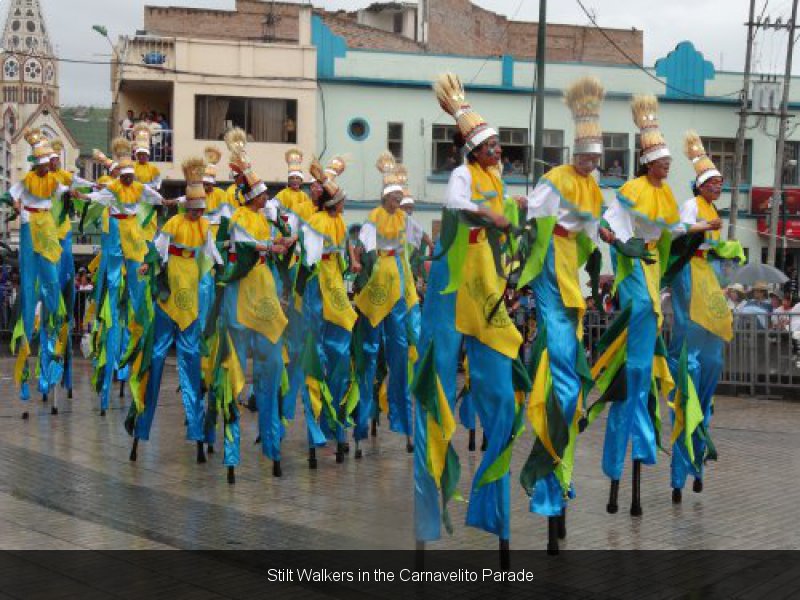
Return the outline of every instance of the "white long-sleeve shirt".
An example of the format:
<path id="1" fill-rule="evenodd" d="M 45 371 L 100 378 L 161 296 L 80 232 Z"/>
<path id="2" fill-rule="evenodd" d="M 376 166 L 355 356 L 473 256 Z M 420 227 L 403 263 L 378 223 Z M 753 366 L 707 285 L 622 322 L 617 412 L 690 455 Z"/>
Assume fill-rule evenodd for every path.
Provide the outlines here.
<path id="1" fill-rule="evenodd" d="M 123 214 L 129 216 L 134 216 L 137 212 L 139 202 L 142 202 L 153 205 L 160 205 L 164 202 L 161 194 L 146 185 L 143 185 L 141 194 L 138 202 L 129 204 L 118 202 L 116 197 L 110 190 L 104 189 L 88 194 L 90 201 L 107 206 L 108 206 L 111 215 Z"/>
<path id="2" fill-rule="evenodd" d="M 30 219 L 28 212 L 24 208 L 31 208 L 37 210 L 48 210 L 52 208 L 52 197 L 44 199 L 31 194 L 25 186 L 23 182 L 18 182 L 12 186 L 9 192 L 14 201 L 19 201 L 23 209 L 20 216 L 22 224 L 28 223 Z M 54 193 L 54 197 L 70 190 L 65 186 L 59 183 Z"/>

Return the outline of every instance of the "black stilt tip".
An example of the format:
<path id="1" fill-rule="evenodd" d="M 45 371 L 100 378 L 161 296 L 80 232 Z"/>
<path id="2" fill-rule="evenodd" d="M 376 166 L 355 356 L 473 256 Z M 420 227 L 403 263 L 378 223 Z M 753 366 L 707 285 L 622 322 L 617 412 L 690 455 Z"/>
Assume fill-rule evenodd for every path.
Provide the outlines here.
<path id="1" fill-rule="evenodd" d="M 59 413 L 58 409 L 56 406 L 52 406 L 51 409 L 51 415 L 58 415 Z"/>
<path id="2" fill-rule="evenodd" d="M 695 479 L 693 483 L 693 492 L 697 493 L 701 493 L 703 490 L 703 481 L 700 479 Z"/>
<path id="3" fill-rule="evenodd" d="M 560 517 L 548 517 L 548 535 L 547 554 L 553 556 L 559 554 L 559 521 Z"/>
<path id="4" fill-rule="evenodd" d="M 500 569 L 503 571 L 510 571 L 510 549 L 509 540 L 505 539 L 500 539 L 499 543 L 500 565 Z"/>
<path id="5" fill-rule="evenodd" d="M 481 451 L 486 451 L 488 447 L 488 440 L 485 433 L 483 433 L 481 448 Z"/>
<path id="6" fill-rule="evenodd" d="M 406 449 L 407 453 L 413 453 L 414 451 L 414 445 L 410 438 L 407 438 Z"/>
<path id="7" fill-rule="evenodd" d="M 475 451 L 476 447 L 476 433 L 474 429 L 470 429 L 469 431 L 469 435 L 468 450 L 471 452 Z"/>
<path id="8" fill-rule="evenodd" d="M 679 488 L 673 488 L 672 493 L 672 503 L 675 504 L 680 504 L 682 501 L 682 490 Z"/>
<path id="9" fill-rule="evenodd" d="M 48 394 L 44 393 L 43 395 L 42 393 L 42 403 L 47 403 L 48 401 Z"/>
<path id="10" fill-rule="evenodd" d="M 255 395 L 250 395 L 247 402 L 247 407 L 250 412 L 257 412 L 257 405 Z"/>
<path id="11" fill-rule="evenodd" d="M 633 460 L 633 475 L 632 500 L 630 510 L 630 514 L 635 517 L 642 516 L 643 512 L 641 504 L 641 466 L 642 464 L 640 460 Z"/>
<path id="12" fill-rule="evenodd" d="M 207 454 L 214 454 L 215 451 L 214 448 L 213 444 L 208 444 L 207 447 Z"/>
<path id="13" fill-rule="evenodd" d="M 371 422 L 371 437 L 376 437 L 377 435 L 377 420 L 373 419 Z"/>
<path id="14" fill-rule="evenodd" d="M 361 448 L 359 447 L 359 443 L 360 442 L 356 441 L 355 446 L 355 451 L 354 455 L 355 459 L 362 459 L 363 457 L 363 452 Z"/>
<path id="15" fill-rule="evenodd" d="M 256 445 L 260 444 L 262 439 L 261 435 L 259 435 L 256 439 L 254 443 L 254 445 Z"/>
<path id="16" fill-rule="evenodd" d="M 343 444 L 339 443 L 338 445 L 337 443 L 336 458 L 336 463 L 343 463 L 344 461 L 344 453 Z"/>
<path id="17" fill-rule="evenodd" d="M 28 411 L 23 411 L 21 417 L 23 420 L 27 420 L 29 419 L 29 415 Z"/>
<path id="18" fill-rule="evenodd" d="M 343 450 L 345 454 L 349 454 L 350 450 L 350 446 L 349 442 L 344 442 L 342 446 L 343 446 Z"/>
<path id="19" fill-rule="evenodd" d="M 105 417 L 106 415 L 106 411 L 105 409 L 101 409 L 100 414 L 99 412 L 100 417 Z"/>
<path id="20" fill-rule="evenodd" d="M 619 480 L 612 480 L 610 489 L 609 500 L 607 504 L 606 509 L 609 514 L 616 514 L 618 511 L 618 502 Z"/>
<path id="21" fill-rule="evenodd" d="M 566 508 L 564 508 L 561 515 L 557 517 L 558 523 L 558 538 L 563 540 L 567 538 L 566 515 Z"/>
<path id="22" fill-rule="evenodd" d="M 318 464 L 317 461 L 315 448 L 309 448 L 309 454 L 308 461 L 309 469 L 317 469 Z"/>
<path id="23" fill-rule="evenodd" d="M 229 466 L 227 470 L 227 483 L 232 485 L 236 483 L 235 474 L 235 469 L 233 466 Z"/>
<path id="24" fill-rule="evenodd" d="M 124 381 L 120 381 L 120 387 L 119 394 L 119 398 L 124 398 L 125 396 L 125 392 Z"/>
<path id="25" fill-rule="evenodd" d="M 203 464 L 207 462 L 207 459 L 204 450 L 204 445 L 202 441 L 198 441 L 196 444 L 197 453 L 196 456 L 196 460 L 198 464 Z"/>
<path id="26" fill-rule="evenodd" d="M 67 398 L 69 399 L 73 399 L 73 391 L 71 388 L 67 390 Z"/>
<path id="27" fill-rule="evenodd" d="M 282 470 L 280 461 L 273 461 L 273 477 L 274 477 L 278 478 L 282 476 Z"/>
<path id="28" fill-rule="evenodd" d="M 129 460 L 134 463 L 137 459 L 137 455 L 138 445 L 139 440 L 138 438 L 134 438 L 134 439 L 131 450 L 129 456 Z"/>

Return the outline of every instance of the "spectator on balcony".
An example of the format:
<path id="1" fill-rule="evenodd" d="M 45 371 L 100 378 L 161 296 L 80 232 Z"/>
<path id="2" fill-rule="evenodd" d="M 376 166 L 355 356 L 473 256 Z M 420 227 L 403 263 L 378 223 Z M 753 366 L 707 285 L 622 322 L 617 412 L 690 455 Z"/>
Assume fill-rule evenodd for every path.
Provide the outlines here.
<path id="1" fill-rule="evenodd" d="M 127 112 L 126 116 L 120 123 L 120 136 L 124 137 L 127 139 L 131 139 L 135 116 L 133 110 L 129 109 Z"/>
<path id="2" fill-rule="evenodd" d="M 161 140 L 162 146 L 161 151 L 161 155 L 164 162 L 170 162 L 172 159 L 172 150 L 171 127 L 166 115 L 163 113 L 158 113 L 156 119 L 157 124 L 161 130 Z"/>

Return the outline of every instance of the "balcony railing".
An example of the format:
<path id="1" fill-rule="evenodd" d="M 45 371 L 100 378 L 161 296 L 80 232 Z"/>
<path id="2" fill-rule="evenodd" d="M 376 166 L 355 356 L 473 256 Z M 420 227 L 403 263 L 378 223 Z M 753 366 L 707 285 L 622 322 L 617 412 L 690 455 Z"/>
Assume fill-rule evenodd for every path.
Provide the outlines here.
<path id="1" fill-rule="evenodd" d="M 125 69 L 139 65 L 151 68 L 161 68 L 170 69 L 175 68 L 174 38 L 169 38 L 153 36 L 137 36 L 132 38 L 124 37 L 122 43 L 122 50 L 119 55 Z"/>
<path id="2" fill-rule="evenodd" d="M 150 162 L 173 162 L 173 142 L 174 138 L 172 129 L 153 128 L 151 134 L 150 155 Z M 120 132 L 121 135 L 132 141 L 134 137 L 132 127 Z"/>

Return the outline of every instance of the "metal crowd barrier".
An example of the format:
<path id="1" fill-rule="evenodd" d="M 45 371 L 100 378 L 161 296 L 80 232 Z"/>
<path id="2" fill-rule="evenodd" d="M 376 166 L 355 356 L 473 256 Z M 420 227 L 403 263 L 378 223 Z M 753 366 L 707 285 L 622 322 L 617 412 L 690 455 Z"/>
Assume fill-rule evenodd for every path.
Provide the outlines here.
<path id="1" fill-rule="evenodd" d="M 734 313 L 733 340 L 723 348 L 724 361 L 718 389 L 722 393 L 753 396 L 776 396 L 800 398 L 800 342 L 793 339 L 792 326 L 800 332 L 800 312 L 777 315 Z M 615 317 L 616 313 L 587 312 L 584 323 L 584 342 L 590 366 L 598 358 L 597 343 Z M 671 337 L 673 321 L 670 314 L 666 314 L 662 334 L 667 345 Z"/>

